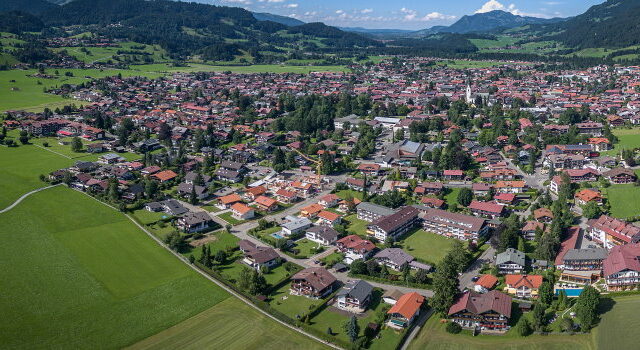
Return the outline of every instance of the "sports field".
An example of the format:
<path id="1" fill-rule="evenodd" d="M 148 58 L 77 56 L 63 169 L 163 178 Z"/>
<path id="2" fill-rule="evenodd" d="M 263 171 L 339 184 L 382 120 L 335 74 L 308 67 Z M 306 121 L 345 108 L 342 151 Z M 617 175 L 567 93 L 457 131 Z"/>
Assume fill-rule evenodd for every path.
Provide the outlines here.
<path id="1" fill-rule="evenodd" d="M 32 195 L 11 211 L 0 215 L 0 254 L 6 267 L 0 271 L 2 287 L 0 331 L 4 348 L 119 348 L 130 345 L 161 332 L 207 310 L 224 317 L 225 326 L 235 320 L 258 320 L 260 316 L 256 311 L 245 310 L 229 301 L 228 306 L 217 310 L 214 306 L 231 296 L 226 292 L 184 265 L 140 231 L 123 215 L 85 195 L 63 187 L 58 187 Z M 276 348 L 297 336 L 300 347 L 313 347 L 316 343 L 275 323 L 271 324 L 265 319 L 263 327 L 282 337 Z M 239 334 L 252 334 L 258 326 L 239 321 L 234 330 Z M 244 349 L 248 341 L 244 339 L 228 349 Z M 222 338 L 217 346 L 230 345 Z M 211 338 L 207 345 L 216 346 L 215 339 Z M 197 335 L 199 330 L 188 328 Z"/>

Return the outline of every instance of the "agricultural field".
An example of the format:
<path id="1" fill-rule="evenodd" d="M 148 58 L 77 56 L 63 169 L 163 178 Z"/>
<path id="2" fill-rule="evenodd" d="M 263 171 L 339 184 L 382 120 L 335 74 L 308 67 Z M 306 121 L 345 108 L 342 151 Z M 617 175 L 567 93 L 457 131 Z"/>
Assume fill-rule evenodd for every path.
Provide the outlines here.
<path id="1" fill-rule="evenodd" d="M 637 348 L 638 339 L 636 331 L 640 325 L 640 320 L 637 316 L 640 312 L 640 296 L 635 295 L 633 296 L 617 297 L 613 299 L 603 299 L 603 308 L 607 311 L 601 317 L 600 323 L 593 331 L 595 338 L 595 344 L 598 349 L 628 349 Z"/>
<path id="2" fill-rule="evenodd" d="M 302 335 L 276 323 L 247 305 L 234 298 L 229 298 L 209 309 L 157 334 L 139 342 L 128 348 L 132 350 L 157 349 L 202 349 L 206 348 L 217 349 L 272 349 L 276 350 L 287 349 L 327 349 L 321 344 L 311 340 Z"/>
<path id="3" fill-rule="evenodd" d="M 0 236 L 4 242 L 0 249 L 0 254 L 11 269 L 3 269 L 0 276 L 3 282 L 3 297 L 0 301 L 3 317 L 0 322 L 3 335 L 3 346 L 11 348 L 31 348 L 44 347 L 71 348 L 121 347 L 129 345 L 161 331 L 201 312 L 230 297 L 227 293 L 182 264 L 133 225 L 125 216 L 85 195 L 63 187 L 58 187 L 32 195 L 11 211 L 0 215 Z"/>
<path id="4" fill-rule="evenodd" d="M 623 219 L 634 216 L 640 215 L 640 201 L 637 199 L 640 198 L 640 187 L 630 184 L 624 185 L 613 185 L 605 189 L 611 208 L 611 215 L 617 218 Z"/>
<path id="5" fill-rule="evenodd" d="M 84 48 L 78 47 L 64 47 L 52 49 L 56 52 L 66 50 L 67 54 L 74 57 L 80 61 L 91 64 L 111 60 L 115 57 L 122 59 L 132 58 L 132 60 L 142 62 L 147 57 L 155 62 L 168 60 L 166 52 L 157 45 L 148 45 L 130 42 L 119 43 L 119 47 L 88 47 Z M 121 52 L 139 52 L 142 54 L 130 54 Z M 122 54 L 117 54 L 119 50 Z"/>
<path id="6" fill-rule="evenodd" d="M 400 244 L 408 253 L 415 257 L 428 262 L 432 264 L 436 264 L 440 263 L 450 249 L 453 243 L 453 239 L 447 238 L 443 236 L 428 232 L 421 229 L 413 233 L 401 241 Z"/>
<path id="7" fill-rule="evenodd" d="M 0 209 L 3 209 L 12 203 L 25 193 L 38 188 L 46 186 L 47 185 L 39 180 L 39 174 L 47 174 L 55 170 L 73 165 L 73 161 L 71 160 L 46 151 L 31 145 L 21 145 L 18 147 L 0 147 Z"/>

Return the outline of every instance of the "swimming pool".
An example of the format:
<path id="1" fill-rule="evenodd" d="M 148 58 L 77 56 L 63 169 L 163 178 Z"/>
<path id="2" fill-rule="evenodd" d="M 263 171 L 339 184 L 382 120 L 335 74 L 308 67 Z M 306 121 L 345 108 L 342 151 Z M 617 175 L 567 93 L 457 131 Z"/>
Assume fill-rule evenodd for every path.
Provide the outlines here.
<path id="1" fill-rule="evenodd" d="M 286 238 L 278 233 L 272 233 L 271 236 L 277 239 L 279 239 Z"/>
<path id="2" fill-rule="evenodd" d="M 569 297 L 578 297 L 581 293 L 583 289 L 584 288 L 559 288 L 561 289 L 556 289 L 555 294 L 558 295 L 560 290 L 564 290 L 565 294 Z"/>

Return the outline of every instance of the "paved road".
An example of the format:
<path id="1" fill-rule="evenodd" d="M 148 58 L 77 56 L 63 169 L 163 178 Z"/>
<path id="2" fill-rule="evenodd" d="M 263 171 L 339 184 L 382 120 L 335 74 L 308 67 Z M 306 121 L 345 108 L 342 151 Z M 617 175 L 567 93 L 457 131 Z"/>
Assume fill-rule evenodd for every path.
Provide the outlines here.
<path id="1" fill-rule="evenodd" d="M 409 335 L 405 339 L 400 349 L 402 350 L 406 350 L 415 337 L 419 332 L 431 315 L 432 315 L 435 309 L 431 308 L 428 311 L 420 315 L 411 329 Z"/>
<path id="2" fill-rule="evenodd" d="M 472 288 L 473 284 L 472 279 L 473 277 L 478 275 L 483 264 L 493 262 L 496 250 L 493 247 L 489 246 L 489 248 L 475 261 L 472 264 L 459 278 L 460 283 L 459 286 L 460 291 L 466 288 Z"/>
<path id="3" fill-rule="evenodd" d="M 29 196 L 38 192 L 51 188 L 61 185 L 62 184 L 55 184 L 57 185 L 53 185 L 40 188 L 29 192 L 23 195 L 14 202 L 9 206 L 4 209 L 0 210 L 0 214 L 10 211 L 12 209 Z"/>

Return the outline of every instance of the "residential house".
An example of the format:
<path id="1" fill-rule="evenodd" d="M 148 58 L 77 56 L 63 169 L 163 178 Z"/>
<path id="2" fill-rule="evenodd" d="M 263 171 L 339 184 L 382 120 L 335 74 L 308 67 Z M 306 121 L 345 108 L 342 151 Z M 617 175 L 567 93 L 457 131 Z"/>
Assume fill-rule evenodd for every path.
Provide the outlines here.
<path id="1" fill-rule="evenodd" d="M 411 292 L 401 296 L 393 306 L 389 309 L 387 313 L 390 317 L 387 324 L 392 328 L 401 329 L 409 327 L 419 314 L 422 306 L 426 299 L 421 295 L 415 292 Z"/>
<path id="2" fill-rule="evenodd" d="M 281 225 L 282 229 L 282 233 L 286 236 L 296 235 L 304 231 L 308 228 L 312 226 L 312 222 L 306 217 L 301 218 L 290 216 L 286 217 L 287 222 Z"/>
<path id="3" fill-rule="evenodd" d="M 603 197 L 599 191 L 591 189 L 583 189 L 575 194 L 574 197 L 575 204 L 579 206 L 584 206 L 591 202 L 595 202 L 598 205 L 602 205 L 603 201 Z"/>
<path id="4" fill-rule="evenodd" d="M 543 281 L 543 276 L 538 275 L 509 274 L 505 276 L 505 283 L 506 285 L 505 290 L 509 294 L 513 295 L 518 298 L 536 298 L 538 295 L 538 291 Z"/>
<path id="5" fill-rule="evenodd" d="M 188 212 L 188 209 L 184 208 L 179 202 L 174 199 L 169 199 L 164 201 L 158 202 L 151 202 L 146 204 L 145 207 L 146 210 L 154 212 L 158 212 L 162 211 L 171 216 L 176 216 L 184 214 Z"/>
<path id="6" fill-rule="evenodd" d="M 300 215 L 304 217 L 313 218 L 317 217 L 318 213 L 319 213 L 324 210 L 324 206 L 323 206 L 319 204 L 315 203 L 301 209 L 300 211 Z"/>
<path id="7" fill-rule="evenodd" d="M 281 260 L 277 252 L 273 248 L 260 246 L 255 245 L 253 242 L 246 240 L 242 240 L 238 242 L 240 249 L 244 254 L 243 262 L 247 265 L 260 271 L 264 268 L 272 268 L 277 266 Z"/>
<path id="8" fill-rule="evenodd" d="M 291 277 L 290 293 L 293 295 L 298 295 L 316 299 L 324 297 L 332 292 L 337 279 L 325 269 L 321 267 L 313 267 L 311 268 L 307 268 L 300 271 Z"/>
<path id="9" fill-rule="evenodd" d="M 444 180 L 455 181 L 460 181 L 464 179 L 464 172 L 461 170 L 444 170 L 442 176 Z"/>
<path id="10" fill-rule="evenodd" d="M 493 290 L 484 294 L 468 291 L 462 294 L 448 311 L 448 315 L 450 319 L 465 328 L 482 329 L 486 329 L 496 331 L 505 331 L 509 329 L 509 320 L 511 316 L 512 299 L 509 295 Z"/>
<path id="11" fill-rule="evenodd" d="M 257 186 L 245 189 L 243 197 L 250 202 L 255 201 L 257 197 L 263 196 L 266 194 L 267 190 L 264 186 Z"/>
<path id="12" fill-rule="evenodd" d="M 384 302 L 391 305 L 395 305 L 398 301 L 402 297 L 403 293 L 396 289 L 389 289 L 383 294 L 382 298 Z"/>
<path id="13" fill-rule="evenodd" d="M 381 170 L 381 166 L 379 164 L 371 163 L 372 164 L 366 163 L 360 163 L 356 169 L 358 171 L 368 176 L 374 177 L 379 175 Z"/>
<path id="14" fill-rule="evenodd" d="M 256 198 L 255 197 L 254 203 L 258 208 L 258 209 L 263 211 L 270 212 L 274 211 L 278 209 L 278 203 L 275 199 L 262 195 L 261 195 Z"/>
<path id="15" fill-rule="evenodd" d="M 249 220 L 255 217 L 255 210 L 252 208 L 243 203 L 239 202 L 238 202 L 236 203 L 235 203 L 230 207 L 232 214 L 233 217 L 238 220 Z"/>
<path id="16" fill-rule="evenodd" d="M 489 195 L 492 187 L 492 185 L 487 183 L 473 183 L 472 186 L 472 190 L 475 196 L 477 197 L 481 197 Z"/>
<path id="17" fill-rule="evenodd" d="M 176 224 L 178 228 L 185 232 L 189 233 L 200 232 L 204 231 L 210 228 L 214 222 L 210 216 L 205 212 L 188 212 L 177 220 Z"/>
<path id="18" fill-rule="evenodd" d="M 321 210 L 317 215 L 317 219 L 318 219 L 317 223 L 320 225 L 334 226 L 340 224 L 341 222 L 341 215 L 325 210 Z"/>
<path id="19" fill-rule="evenodd" d="M 545 224 L 537 221 L 527 221 L 521 230 L 522 237 L 528 240 L 532 241 L 536 239 L 536 231 L 540 231 L 544 232 Z"/>
<path id="20" fill-rule="evenodd" d="M 399 271 L 403 270 L 405 266 L 415 270 L 420 270 L 431 271 L 432 267 L 430 265 L 421 263 L 415 260 L 415 258 L 405 252 L 400 248 L 386 248 L 374 255 L 373 259 L 380 265 L 385 265 L 390 268 L 394 270 Z"/>
<path id="21" fill-rule="evenodd" d="M 242 201 L 242 199 L 239 195 L 234 193 L 235 194 L 230 194 L 222 197 L 218 197 L 216 206 L 221 209 L 229 209 L 233 204 L 238 203 Z"/>
<path id="22" fill-rule="evenodd" d="M 336 245 L 339 251 L 346 255 L 345 256 L 344 263 L 350 264 L 356 260 L 365 260 L 369 258 L 376 249 L 375 245 L 370 241 L 363 239 L 356 235 L 350 235 L 336 241 Z"/>
<path id="23" fill-rule="evenodd" d="M 551 224 L 554 219 L 554 215 L 553 213 L 550 209 L 542 207 L 544 208 L 539 208 L 535 210 L 534 209 L 533 215 L 536 221 L 547 224 Z"/>
<path id="24" fill-rule="evenodd" d="M 174 172 L 171 170 L 165 170 L 156 173 L 150 176 L 158 180 L 159 182 L 164 183 L 171 181 L 177 177 L 178 175 Z"/>
<path id="25" fill-rule="evenodd" d="M 346 283 L 339 291 L 336 296 L 336 303 L 334 304 L 337 308 L 354 313 L 361 313 L 365 312 L 371 300 L 373 288 L 370 284 L 362 280 L 353 280 Z"/>
<path id="26" fill-rule="evenodd" d="M 298 199 L 296 192 L 290 191 L 283 189 L 278 189 L 275 194 L 275 198 L 281 203 L 286 204 L 290 204 L 296 202 Z"/>
<path id="27" fill-rule="evenodd" d="M 202 200 L 209 196 L 208 190 L 206 187 L 185 183 L 179 183 L 177 191 L 178 191 L 178 195 L 185 198 L 189 198 L 195 192 L 195 196 L 198 200 Z"/>
<path id="28" fill-rule="evenodd" d="M 525 270 L 526 264 L 526 257 L 524 253 L 515 249 L 511 248 L 507 248 L 505 251 L 496 255 L 495 265 L 497 266 L 500 273 L 503 274 L 510 274 L 521 273 Z"/>
<path id="29" fill-rule="evenodd" d="M 315 226 L 307 229 L 305 236 L 308 240 L 324 245 L 330 245 L 336 242 L 339 234 L 337 231 L 330 227 L 326 226 Z"/>
<path id="30" fill-rule="evenodd" d="M 334 194 L 329 194 L 327 195 L 326 195 L 321 198 L 320 199 L 318 203 L 326 208 L 331 208 L 337 206 L 341 198 Z"/>

